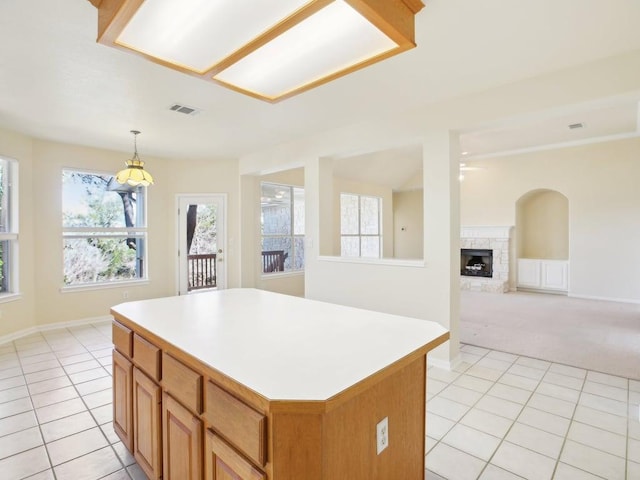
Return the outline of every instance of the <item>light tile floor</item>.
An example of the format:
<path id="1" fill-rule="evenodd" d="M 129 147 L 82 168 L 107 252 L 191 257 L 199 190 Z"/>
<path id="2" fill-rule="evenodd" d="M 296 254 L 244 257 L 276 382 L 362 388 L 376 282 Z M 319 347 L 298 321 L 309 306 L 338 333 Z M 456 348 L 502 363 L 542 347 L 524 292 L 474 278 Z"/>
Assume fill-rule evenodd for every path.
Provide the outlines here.
<path id="1" fill-rule="evenodd" d="M 638 417 L 640 398 L 640 382 L 466 345 L 462 349 L 463 363 L 453 371 L 429 367 L 427 418 L 427 480 L 578 479 L 640 480 L 640 424 Z M 146 478 L 113 431 L 111 395 L 111 323 L 103 322 L 34 334 L 0 346 L 0 479 L 5 480 L 22 479 L 55 480 L 137 480 Z"/>
<path id="2" fill-rule="evenodd" d="M 554 480 L 640 480 L 640 382 L 628 379 L 535 359 L 464 345 L 462 350 L 462 363 L 453 371 L 432 367 L 428 368 L 427 403 L 427 480 L 508 480 L 513 479 Z"/>
<path id="3" fill-rule="evenodd" d="M 112 386 L 111 369 L 112 359 L 111 322 L 53 330 L 31 335 L 0 346 L 0 479 L 5 480 L 21 479 L 44 480 L 142 480 L 146 477 L 114 433 L 112 426 Z"/>

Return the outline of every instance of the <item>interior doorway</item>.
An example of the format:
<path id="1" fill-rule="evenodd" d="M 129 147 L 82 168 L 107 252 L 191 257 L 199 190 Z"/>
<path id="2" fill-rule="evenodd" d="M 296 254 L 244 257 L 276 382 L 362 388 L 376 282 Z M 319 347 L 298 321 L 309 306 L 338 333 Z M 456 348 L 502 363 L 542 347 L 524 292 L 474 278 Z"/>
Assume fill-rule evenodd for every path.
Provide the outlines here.
<path id="1" fill-rule="evenodd" d="M 198 195 L 177 195 L 178 213 L 178 293 L 181 295 L 213 289 L 223 289 L 226 285 L 226 270 L 224 261 L 226 240 L 225 224 L 226 210 L 226 194 L 202 194 Z"/>

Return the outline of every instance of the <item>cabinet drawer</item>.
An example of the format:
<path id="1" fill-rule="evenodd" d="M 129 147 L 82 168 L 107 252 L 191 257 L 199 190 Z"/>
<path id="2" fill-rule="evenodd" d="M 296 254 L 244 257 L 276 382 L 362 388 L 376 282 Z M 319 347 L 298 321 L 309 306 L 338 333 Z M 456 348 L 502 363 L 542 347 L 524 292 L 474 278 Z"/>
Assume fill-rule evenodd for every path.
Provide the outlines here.
<path id="1" fill-rule="evenodd" d="M 185 406 L 195 413 L 202 413 L 202 376 L 198 373 L 185 365 L 171 356 L 163 352 L 162 355 L 162 385 L 172 396 L 178 400 Z"/>
<path id="2" fill-rule="evenodd" d="M 160 363 L 161 359 L 161 350 L 157 347 L 137 334 L 134 334 L 133 339 L 133 359 L 137 366 L 155 380 L 159 381 L 161 377 Z"/>
<path id="3" fill-rule="evenodd" d="M 132 343 L 133 331 L 118 322 L 114 320 L 112 323 L 112 341 L 116 349 L 121 353 L 130 359 L 132 356 Z"/>
<path id="4" fill-rule="evenodd" d="M 209 381 L 206 386 L 206 402 L 204 416 L 212 427 L 258 464 L 264 466 L 266 462 L 266 417 L 237 399 L 215 384 Z"/>

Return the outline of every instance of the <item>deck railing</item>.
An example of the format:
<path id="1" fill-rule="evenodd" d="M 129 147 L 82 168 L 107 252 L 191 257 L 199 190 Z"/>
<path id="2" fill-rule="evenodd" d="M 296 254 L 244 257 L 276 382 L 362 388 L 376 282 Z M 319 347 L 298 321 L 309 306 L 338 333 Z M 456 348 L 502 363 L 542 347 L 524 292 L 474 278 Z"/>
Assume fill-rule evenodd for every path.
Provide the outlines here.
<path id="1" fill-rule="evenodd" d="M 204 254 L 188 255 L 188 278 L 189 282 L 188 287 L 188 291 L 208 288 L 214 288 L 217 286 L 216 279 L 216 253 L 211 254 Z"/>
<path id="2" fill-rule="evenodd" d="M 287 256 L 283 250 L 274 250 L 270 251 L 262 251 L 262 273 L 283 272 L 284 270 L 284 263 Z"/>

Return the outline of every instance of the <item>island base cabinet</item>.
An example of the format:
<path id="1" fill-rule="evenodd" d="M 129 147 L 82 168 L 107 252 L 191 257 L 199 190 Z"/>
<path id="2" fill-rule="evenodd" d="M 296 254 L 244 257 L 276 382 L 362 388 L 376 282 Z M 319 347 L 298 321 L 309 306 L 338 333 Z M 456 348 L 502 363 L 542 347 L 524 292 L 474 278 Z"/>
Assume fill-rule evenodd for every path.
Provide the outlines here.
<path id="1" fill-rule="evenodd" d="M 142 372 L 134 367 L 133 372 L 133 402 L 134 424 L 134 447 L 133 451 L 134 457 L 144 472 L 150 480 L 156 480 L 162 478 L 162 470 L 161 401 L 161 388 Z"/>
<path id="2" fill-rule="evenodd" d="M 133 364 L 117 351 L 113 350 L 113 365 L 112 369 L 113 381 L 113 426 L 115 432 L 129 451 L 133 451 L 133 426 L 132 403 L 132 386 Z"/>
<path id="3" fill-rule="evenodd" d="M 362 385 L 356 395 L 319 415 L 307 413 L 303 404 L 297 412 L 291 409 L 272 413 L 271 433 L 272 457 L 272 480 L 424 480 L 425 471 L 426 369 L 426 357 L 422 356 L 365 389 Z M 387 422 L 389 443 L 384 450 L 377 452 L 377 425 L 386 418 Z"/>
<path id="4" fill-rule="evenodd" d="M 202 480 L 202 421 L 165 392 L 163 396 L 163 480 Z"/>
<path id="5" fill-rule="evenodd" d="M 231 447 L 221 438 L 214 433 L 208 430 L 206 434 L 205 449 L 205 480 L 266 480 L 266 475 L 255 467 Z"/>

